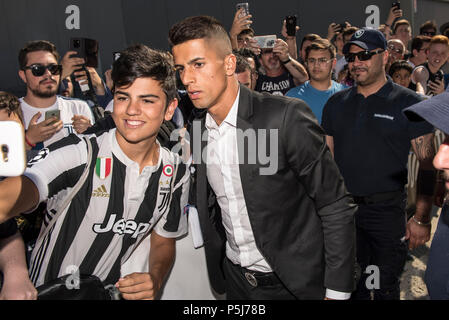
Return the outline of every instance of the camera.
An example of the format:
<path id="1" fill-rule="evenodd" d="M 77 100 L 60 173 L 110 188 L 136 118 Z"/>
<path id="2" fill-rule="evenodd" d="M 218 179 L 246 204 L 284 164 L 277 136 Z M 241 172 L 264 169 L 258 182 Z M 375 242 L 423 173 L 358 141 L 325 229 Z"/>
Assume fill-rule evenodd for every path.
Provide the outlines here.
<path id="1" fill-rule="evenodd" d="M 394 10 L 398 10 L 402 7 L 400 7 L 400 2 L 399 1 L 397 2 L 392 3 L 392 7 L 396 9 Z"/>
<path id="2" fill-rule="evenodd" d="M 347 27 L 346 22 L 342 23 L 339 24 L 340 28 L 340 32 L 344 32 L 343 31 L 346 27 L 346 25 Z"/>
<path id="3" fill-rule="evenodd" d="M 290 36 L 294 36 L 296 35 L 297 17 L 296 15 L 291 15 L 293 16 L 286 16 L 285 21 L 286 19 L 286 23 L 287 35 Z"/>

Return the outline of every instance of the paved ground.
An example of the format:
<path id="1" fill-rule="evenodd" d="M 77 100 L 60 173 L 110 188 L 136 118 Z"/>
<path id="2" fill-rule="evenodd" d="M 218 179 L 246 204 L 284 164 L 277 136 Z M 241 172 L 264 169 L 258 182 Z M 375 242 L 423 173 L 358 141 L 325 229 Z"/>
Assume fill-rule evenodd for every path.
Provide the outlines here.
<path id="1" fill-rule="evenodd" d="M 440 212 L 440 209 L 434 206 L 433 210 L 432 227 L 432 235 L 430 241 L 424 246 L 422 246 L 410 252 L 409 258 L 404 269 L 401 282 L 401 300 L 427 300 L 429 299 L 427 290 L 424 281 L 424 275 L 426 268 L 427 260 L 431 242 L 436 228 Z"/>

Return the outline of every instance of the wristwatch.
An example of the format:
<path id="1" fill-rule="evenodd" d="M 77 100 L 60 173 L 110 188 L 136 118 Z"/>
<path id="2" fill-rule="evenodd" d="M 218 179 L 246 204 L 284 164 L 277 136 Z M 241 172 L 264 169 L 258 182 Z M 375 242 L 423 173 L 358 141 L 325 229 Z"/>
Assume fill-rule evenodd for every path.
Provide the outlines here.
<path id="1" fill-rule="evenodd" d="M 289 56 L 288 59 L 284 61 L 281 61 L 281 63 L 285 65 L 286 64 L 290 62 L 291 62 L 291 58 Z"/>

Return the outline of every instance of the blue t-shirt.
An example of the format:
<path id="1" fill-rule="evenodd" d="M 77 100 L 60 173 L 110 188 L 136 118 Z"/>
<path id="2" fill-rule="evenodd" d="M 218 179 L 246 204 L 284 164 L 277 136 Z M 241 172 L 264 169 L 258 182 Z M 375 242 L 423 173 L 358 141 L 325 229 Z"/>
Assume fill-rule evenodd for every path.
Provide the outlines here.
<path id="1" fill-rule="evenodd" d="M 345 86 L 334 81 L 332 81 L 332 85 L 330 89 L 323 91 L 315 89 L 310 83 L 310 81 L 308 81 L 303 84 L 288 91 L 286 96 L 301 99 L 307 103 L 317 118 L 318 121 L 321 125 L 322 114 L 324 106 L 328 100 L 333 94 L 342 90 L 346 88 Z"/>

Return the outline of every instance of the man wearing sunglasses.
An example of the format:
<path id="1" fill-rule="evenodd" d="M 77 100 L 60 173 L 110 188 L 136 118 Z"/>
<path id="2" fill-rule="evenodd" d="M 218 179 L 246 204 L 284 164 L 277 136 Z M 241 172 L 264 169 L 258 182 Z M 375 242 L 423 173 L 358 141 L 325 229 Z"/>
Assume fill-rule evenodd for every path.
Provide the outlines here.
<path id="1" fill-rule="evenodd" d="M 374 299 L 400 299 L 399 280 L 406 260 L 407 250 L 406 239 L 411 249 L 424 244 L 430 239 L 430 214 L 435 176 L 432 161 L 434 150 L 432 142 L 433 138 L 433 127 L 426 123 L 410 123 L 402 113 L 403 109 L 420 101 L 420 97 L 412 91 L 395 84 L 386 76 L 385 69 L 389 56 L 386 40 L 382 33 L 374 29 L 364 28 L 355 33 L 343 50 L 356 86 L 337 93 L 331 97 L 324 108 L 322 125 L 326 133 L 326 139 L 344 178 L 349 192 L 353 194 L 355 201 L 359 207 L 355 216 L 357 247 L 357 260 L 361 273 L 357 288 L 353 295 L 354 299 L 371 299 L 371 290 L 374 289 Z M 404 187 L 407 181 L 407 159 L 412 146 L 420 162 L 420 170 L 418 174 L 416 209 L 415 215 L 406 223 Z M 378 267 L 379 286 L 367 280 L 372 266 Z"/>
<path id="2" fill-rule="evenodd" d="M 395 61 L 404 60 L 404 54 L 406 50 L 404 45 L 401 40 L 397 39 L 391 39 L 387 41 L 387 48 L 389 55 L 388 64 L 387 62 L 386 71 L 388 74 L 390 67 Z"/>
<path id="3" fill-rule="evenodd" d="M 43 40 L 28 42 L 25 47 L 20 50 L 18 59 L 20 68 L 19 75 L 27 87 L 27 91 L 26 96 L 20 99 L 22 111 L 24 116 L 24 125 L 26 128 L 26 143 L 35 149 L 41 149 L 46 146 L 61 139 L 71 133 L 82 133 L 95 122 L 93 116 L 87 103 L 80 100 L 68 99 L 57 95 L 61 79 L 62 67 L 58 62 L 59 56 L 54 45 L 47 41 Z"/>
<path id="4" fill-rule="evenodd" d="M 436 35 L 437 30 L 437 26 L 435 22 L 433 21 L 428 20 L 420 26 L 420 33 L 418 34 L 422 35 L 432 37 Z"/>
<path id="5" fill-rule="evenodd" d="M 427 60 L 427 50 L 429 47 L 431 39 L 431 37 L 422 35 L 417 35 L 419 36 L 414 37 L 411 44 L 411 57 L 406 61 L 414 68 L 426 62 Z"/>

